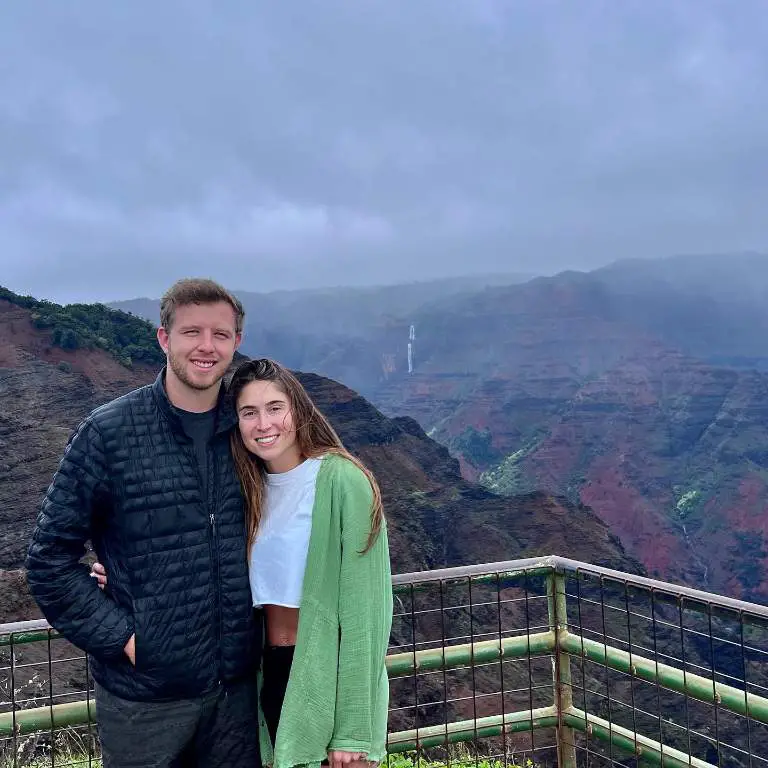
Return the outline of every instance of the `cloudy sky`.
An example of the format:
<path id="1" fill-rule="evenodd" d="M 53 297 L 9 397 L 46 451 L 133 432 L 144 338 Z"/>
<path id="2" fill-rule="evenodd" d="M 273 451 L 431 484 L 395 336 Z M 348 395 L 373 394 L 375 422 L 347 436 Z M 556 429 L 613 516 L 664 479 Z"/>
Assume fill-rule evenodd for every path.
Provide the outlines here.
<path id="1" fill-rule="evenodd" d="M 235 289 L 252 290 L 407 280 L 480 271 L 553 272 L 566 267 L 587 268 L 623 257 L 768 249 L 768 8 L 763 0 L 300 0 L 289 2 L 246 0 L 35 1 L 2 3 L 0 27 L 0 285 L 61 301 L 157 296 L 176 277 L 211 274 Z"/>

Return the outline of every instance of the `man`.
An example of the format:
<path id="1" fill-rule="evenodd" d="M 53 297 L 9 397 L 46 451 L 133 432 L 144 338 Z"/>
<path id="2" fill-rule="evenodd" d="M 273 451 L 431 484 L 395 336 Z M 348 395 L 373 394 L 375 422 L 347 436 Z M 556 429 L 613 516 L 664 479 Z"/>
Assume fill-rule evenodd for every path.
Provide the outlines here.
<path id="1" fill-rule="evenodd" d="M 26 563 L 29 588 L 49 622 L 91 658 L 104 767 L 258 765 L 257 712 L 253 670 L 260 660 L 260 641 L 254 624 L 247 567 L 244 508 L 228 440 L 237 418 L 220 385 L 241 340 L 244 311 L 239 301 L 214 281 L 190 279 L 177 282 L 162 298 L 158 340 L 168 360 L 154 384 L 135 390 L 95 410 L 82 422 L 71 439 L 42 505 Z M 110 580 L 103 592 L 80 561 L 89 538 Z"/>

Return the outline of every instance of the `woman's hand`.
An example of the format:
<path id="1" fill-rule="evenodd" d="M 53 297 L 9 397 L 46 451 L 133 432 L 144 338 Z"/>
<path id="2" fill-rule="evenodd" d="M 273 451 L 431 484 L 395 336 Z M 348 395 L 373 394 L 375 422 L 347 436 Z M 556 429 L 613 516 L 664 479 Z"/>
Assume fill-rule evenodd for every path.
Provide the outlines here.
<path id="1" fill-rule="evenodd" d="M 329 768 L 371 768 L 372 764 L 368 762 L 366 753 L 358 752 L 348 752 L 337 750 L 330 750 L 328 753 Z"/>
<path id="2" fill-rule="evenodd" d="M 103 590 L 107 583 L 107 576 L 106 571 L 103 565 L 97 561 L 96 561 L 91 565 L 90 576 L 96 579 L 98 584 L 99 588 Z"/>

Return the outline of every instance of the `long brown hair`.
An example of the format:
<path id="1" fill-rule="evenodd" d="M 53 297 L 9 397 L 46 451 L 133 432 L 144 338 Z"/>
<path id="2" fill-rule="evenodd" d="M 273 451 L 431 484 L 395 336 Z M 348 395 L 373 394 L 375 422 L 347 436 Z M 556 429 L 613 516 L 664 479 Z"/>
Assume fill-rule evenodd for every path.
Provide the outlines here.
<path id="1" fill-rule="evenodd" d="M 383 517 L 383 507 L 380 489 L 373 475 L 364 464 L 346 449 L 335 431 L 324 415 L 319 411 L 302 385 L 290 371 L 275 361 L 268 359 L 256 359 L 242 363 L 233 374 L 228 391 L 235 406 L 244 386 L 255 381 L 268 381 L 273 383 L 288 399 L 298 446 L 302 459 L 314 458 L 327 454 L 336 454 L 352 462 L 365 474 L 371 486 L 373 497 L 371 512 L 371 527 L 366 545 L 361 554 L 367 552 L 374 543 L 381 529 Z M 238 428 L 231 435 L 231 446 L 246 505 L 248 551 L 252 547 L 259 529 L 263 510 L 266 466 L 262 460 L 247 450 Z"/>

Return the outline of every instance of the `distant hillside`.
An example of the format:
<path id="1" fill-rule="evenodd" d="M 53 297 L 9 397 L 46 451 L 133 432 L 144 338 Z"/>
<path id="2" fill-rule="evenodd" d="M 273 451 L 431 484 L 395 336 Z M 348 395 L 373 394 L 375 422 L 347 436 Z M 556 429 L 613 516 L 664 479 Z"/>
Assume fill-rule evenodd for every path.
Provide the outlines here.
<path id="1" fill-rule="evenodd" d="M 768 254 L 752 253 L 736 253 L 732 254 L 684 255 L 653 259 L 637 259 L 619 260 L 592 273 L 616 288 L 620 287 L 639 288 L 642 284 L 658 286 L 664 284 L 684 294 L 750 304 L 756 301 L 761 302 L 768 298 Z"/>
<path id="2" fill-rule="evenodd" d="M 73 304 L 62 306 L 51 302 L 37 300 L 30 296 L 19 296 L 0 285 L 0 301 L 28 310 L 30 321 L 36 329 L 49 332 L 45 337 L 51 346 L 70 351 L 81 349 L 102 349 L 114 356 L 123 365 L 130 366 L 135 361 L 151 364 L 161 363 L 165 358 L 156 341 L 155 328 L 146 320 L 123 313 L 101 304 Z"/>
<path id="3" fill-rule="evenodd" d="M 682 256 L 663 259 L 621 261 L 592 273 L 589 278 L 597 281 L 610 291 L 619 316 L 683 352 L 713 363 L 768 371 L 768 254 L 733 254 L 726 256 Z"/>
<path id="4" fill-rule="evenodd" d="M 391 531 L 393 568 L 400 571 L 560 552 L 625 570 L 641 570 L 641 566 L 626 555 L 605 524 L 586 508 L 548 494 L 530 493 L 513 498 L 502 498 L 462 479 L 457 462 L 442 446 L 429 439 L 412 419 L 388 419 L 355 392 L 333 381 L 311 374 L 299 375 L 322 411 L 327 414 L 349 447 L 368 463 L 381 481 Z M 154 380 L 157 367 L 135 365 L 129 370 L 103 349 L 67 351 L 50 347 L 49 331 L 34 326 L 30 310 L 5 302 L 0 307 L 0 455 L 7 457 L 0 464 L 0 569 L 20 568 L 38 506 L 73 427 L 94 407 L 130 389 Z M 5 615 L 1 619 L 24 618 L 29 615 Z"/>
<path id="5" fill-rule="evenodd" d="M 654 279 L 627 278 L 617 264 L 610 275 L 571 273 L 506 288 L 493 288 L 455 302 L 437 304 L 416 314 L 415 373 L 395 373 L 386 383 L 371 383 L 363 391 L 387 413 L 411 416 L 462 460 L 465 476 L 483 481 L 498 491 L 516 493 L 543 488 L 590 505 L 629 549 L 655 575 L 761 601 L 768 600 L 768 380 L 766 373 L 717 363 L 732 348 L 759 360 L 768 359 L 768 335 L 740 336 L 741 307 L 722 303 L 717 315 L 705 296 L 682 298 L 691 287 L 660 289 Z M 768 305 L 752 304 L 754 328 L 768 328 Z M 714 318 L 730 317 L 731 345 Z M 746 265 L 730 264 L 746 280 Z"/>

